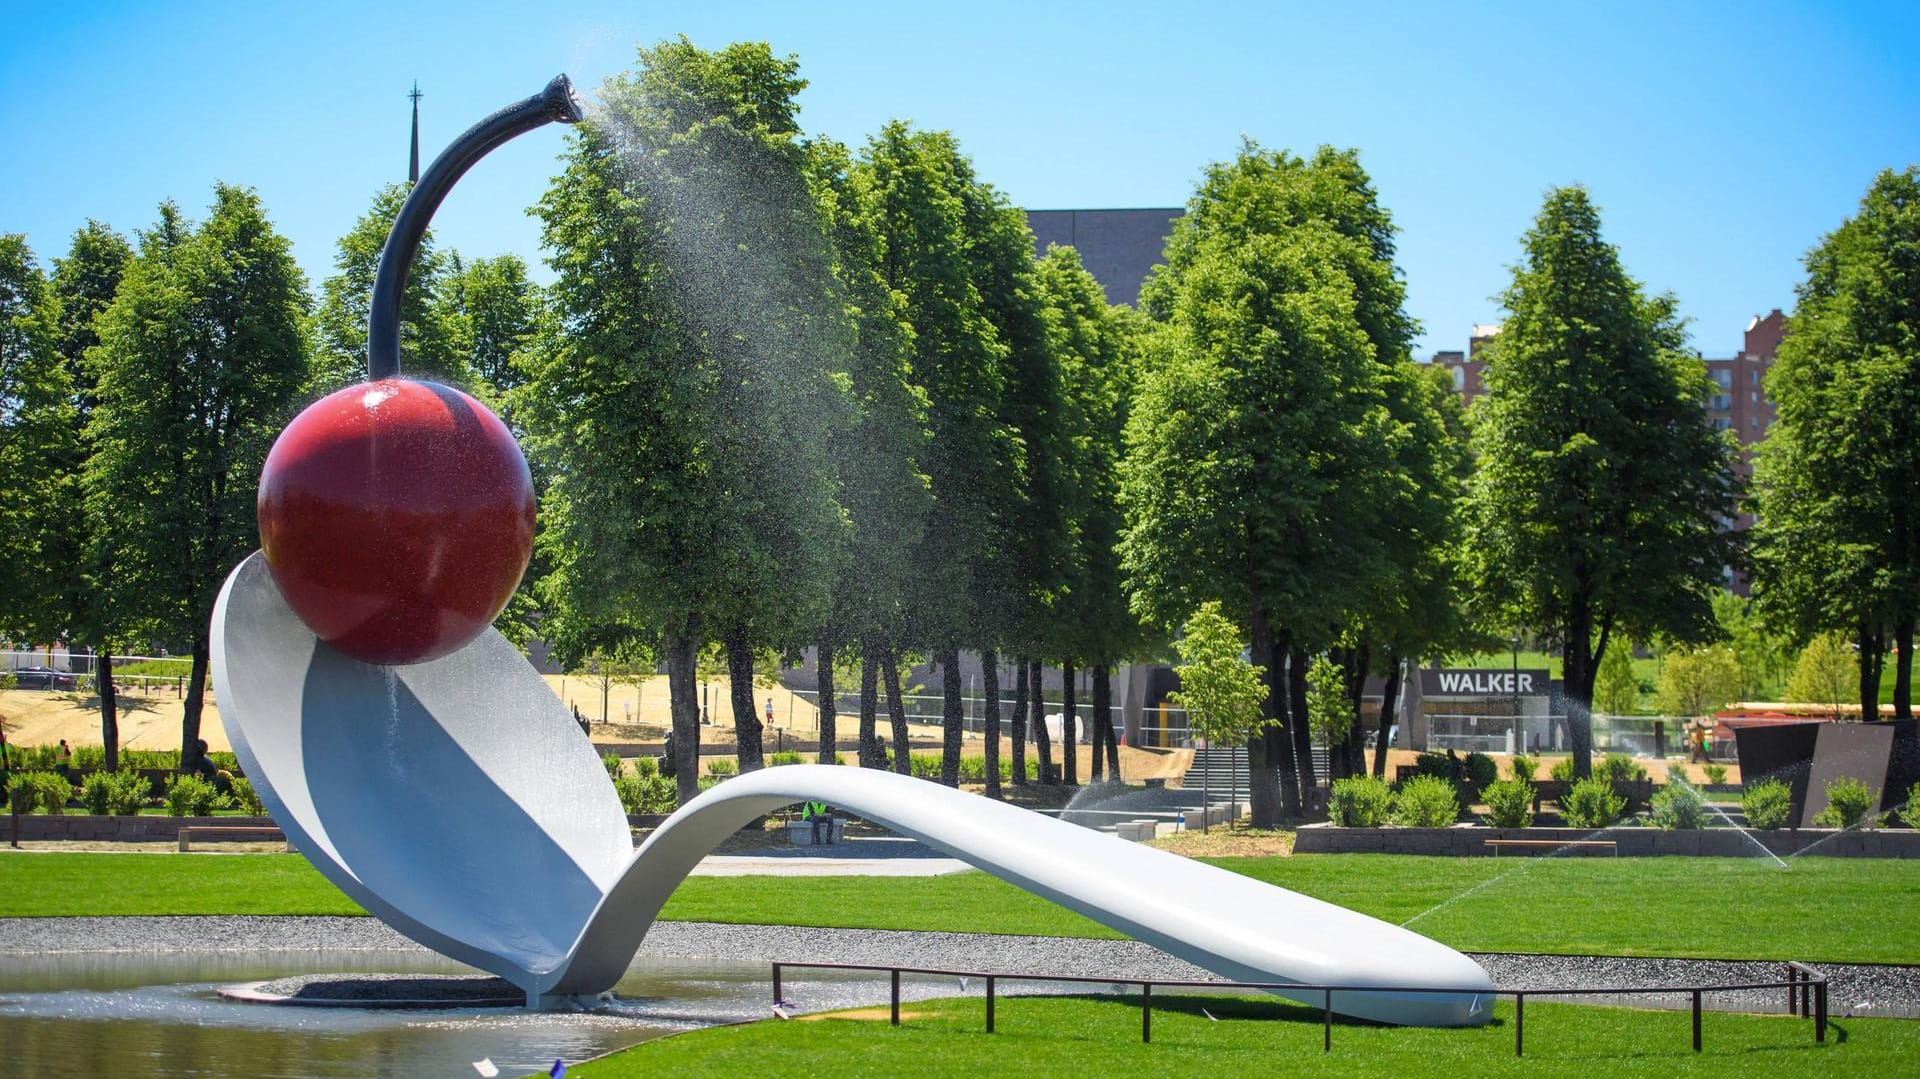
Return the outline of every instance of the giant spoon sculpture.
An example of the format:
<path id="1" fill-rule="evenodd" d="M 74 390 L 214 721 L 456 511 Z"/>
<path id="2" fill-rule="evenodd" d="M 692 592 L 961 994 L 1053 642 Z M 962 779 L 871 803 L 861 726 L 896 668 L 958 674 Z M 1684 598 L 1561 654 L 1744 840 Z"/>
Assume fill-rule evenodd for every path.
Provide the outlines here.
<path id="1" fill-rule="evenodd" d="M 619 980 L 671 892 L 700 860 L 744 823 L 797 800 L 825 800 L 944 850 L 1010 882 L 1232 980 L 1358 986 L 1334 995 L 1340 1013 L 1398 1024 L 1453 1026 L 1487 1022 L 1492 985 L 1484 970 L 1458 952 L 1408 930 L 1250 878 L 922 780 L 869 769 L 793 765 L 745 774 L 714 787 L 674 813 L 636 853 L 622 808 L 598 759 L 560 701 L 491 623 L 517 585 L 531 552 L 534 500 L 526 464 L 506 427 L 481 404 L 452 388 L 398 377 L 399 311 L 406 273 L 430 217 L 454 182 L 481 156 L 512 137 L 550 122 L 578 123 L 583 113 L 564 74 L 537 94 L 476 124 L 438 157 L 401 209 L 383 250 L 369 318 L 369 381 L 315 402 L 278 437 L 263 471 L 258 507 L 263 548 L 233 570 L 213 611 L 212 668 L 224 722 L 239 759 L 274 817 L 316 867 L 351 898 L 415 941 L 520 985 L 531 1007 L 552 1006 L 606 992 Z M 1320 1004 L 1319 991 L 1281 992 Z"/>

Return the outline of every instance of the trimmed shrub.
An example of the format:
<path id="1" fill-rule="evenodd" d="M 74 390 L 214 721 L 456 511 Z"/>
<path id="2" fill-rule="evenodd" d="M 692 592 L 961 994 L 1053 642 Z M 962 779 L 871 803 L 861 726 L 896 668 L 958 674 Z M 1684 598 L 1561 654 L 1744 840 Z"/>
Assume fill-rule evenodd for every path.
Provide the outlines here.
<path id="1" fill-rule="evenodd" d="M 249 815 L 256 816 L 267 816 L 264 804 L 249 780 L 243 777 L 238 777 L 233 780 L 228 796 L 234 806 Z"/>
<path id="2" fill-rule="evenodd" d="M 1651 821 L 1657 827 L 1668 830 L 1697 829 L 1705 826 L 1708 813 L 1704 796 L 1699 789 L 1678 778 L 1674 778 L 1651 798 Z"/>
<path id="3" fill-rule="evenodd" d="M 1619 754 L 1608 754 L 1593 770 L 1595 776 L 1599 776 L 1615 782 L 1625 782 L 1648 779 L 1647 770 L 1627 755 Z"/>
<path id="4" fill-rule="evenodd" d="M 1387 823 L 1393 800 L 1393 792 L 1384 780 L 1370 776 L 1359 776 L 1334 781 L 1331 786 L 1328 805 L 1330 818 L 1334 824 L 1347 827 L 1377 827 Z"/>
<path id="5" fill-rule="evenodd" d="M 738 764 L 736 760 L 728 758 L 718 757 L 707 759 L 704 764 L 705 771 L 708 775 L 718 777 L 730 777 L 738 774 Z"/>
<path id="6" fill-rule="evenodd" d="M 149 797 L 150 786 L 146 777 L 130 769 L 123 768 L 115 772 L 96 772 L 88 777 L 82 789 L 81 799 L 89 813 L 111 815 L 133 815 L 138 813 Z"/>
<path id="7" fill-rule="evenodd" d="M 72 784 L 54 772 L 17 771 L 11 774 L 8 785 L 9 804 L 13 811 L 23 814 L 33 813 L 36 809 L 49 814 L 63 814 L 73 791 Z"/>
<path id="8" fill-rule="evenodd" d="M 768 767 L 798 765 L 803 763 L 803 756 L 798 751 L 780 751 L 768 755 L 765 762 Z"/>
<path id="9" fill-rule="evenodd" d="M 1455 759 L 1444 753 L 1427 751 L 1419 753 L 1414 761 L 1415 777 L 1436 776 L 1450 780 L 1454 778 Z"/>
<path id="10" fill-rule="evenodd" d="M 1900 811 L 1899 816 L 1909 828 L 1920 828 L 1920 783 L 1916 783 L 1908 792 L 1907 801 Z"/>
<path id="11" fill-rule="evenodd" d="M 601 760 L 610 780 L 617 780 L 623 775 L 624 771 L 621 758 L 615 753 L 609 752 L 601 755 Z"/>
<path id="12" fill-rule="evenodd" d="M 1510 779 L 1530 783 L 1537 777 L 1539 762 L 1538 758 L 1520 754 L 1516 754 L 1510 759 L 1509 768 Z"/>
<path id="13" fill-rule="evenodd" d="M 1464 774 L 1466 781 L 1476 788 L 1482 790 L 1498 780 L 1498 768 L 1490 756 L 1479 752 L 1472 752 L 1466 756 L 1464 764 Z"/>
<path id="14" fill-rule="evenodd" d="M 1574 763 L 1571 757 L 1557 759 L 1550 770 L 1550 778 L 1555 781 L 1571 783 L 1575 778 L 1574 769 Z"/>
<path id="15" fill-rule="evenodd" d="M 1600 829 L 1609 827 L 1620 821 L 1626 806 L 1626 800 L 1615 792 L 1611 780 L 1597 775 L 1576 782 L 1560 801 L 1561 814 L 1569 826 L 1577 828 Z"/>
<path id="16" fill-rule="evenodd" d="M 1862 780 L 1848 776 L 1840 776 L 1828 782 L 1824 789 L 1829 804 L 1815 816 L 1813 823 L 1820 827 L 1852 828 L 1864 820 L 1878 798 L 1878 790 L 1867 786 Z"/>
<path id="17" fill-rule="evenodd" d="M 225 800 L 212 783 L 195 774 L 188 773 L 169 776 L 165 782 L 165 800 L 169 813 L 176 816 L 206 816 L 215 808 L 223 804 Z"/>
<path id="18" fill-rule="evenodd" d="M 661 813 L 671 813 L 677 806 L 677 789 L 674 781 L 655 772 L 650 774 L 622 775 L 614 781 L 615 789 L 625 812 L 630 815 Z"/>
<path id="19" fill-rule="evenodd" d="M 660 762 L 658 758 L 650 756 L 646 756 L 633 759 L 633 772 L 641 777 L 660 774 Z"/>
<path id="20" fill-rule="evenodd" d="M 1726 765 L 1715 763 L 1705 763 L 1703 769 L 1707 783 L 1712 786 L 1723 786 L 1726 782 L 1728 771 Z"/>
<path id="21" fill-rule="evenodd" d="M 1749 826 L 1755 829 L 1769 830 L 1787 827 L 1791 811 L 1791 787 L 1779 779 L 1767 779 L 1746 786 L 1742 796 L 1742 807 Z"/>
<path id="22" fill-rule="evenodd" d="M 1533 785 L 1517 778 L 1489 784 L 1482 792 L 1482 798 L 1489 810 L 1489 820 L 1494 826 L 1504 828 L 1526 828 L 1532 823 L 1532 803 L 1534 792 Z"/>
<path id="23" fill-rule="evenodd" d="M 1454 823 L 1459 815 L 1459 802 L 1456 788 L 1450 780 L 1437 776 L 1421 775 L 1404 782 L 1394 802 L 1394 823 L 1409 827 L 1445 827 Z"/>

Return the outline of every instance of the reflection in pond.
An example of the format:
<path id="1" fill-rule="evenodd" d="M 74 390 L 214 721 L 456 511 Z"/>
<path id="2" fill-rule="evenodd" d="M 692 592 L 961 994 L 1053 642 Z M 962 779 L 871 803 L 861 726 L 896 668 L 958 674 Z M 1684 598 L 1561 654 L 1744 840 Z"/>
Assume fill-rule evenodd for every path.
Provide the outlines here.
<path id="1" fill-rule="evenodd" d="M 5 1073 L 43 1079 L 195 1075 L 200 1077 L 473 1076 L 472 1062 L 489 1057 L 508 1075 L 545 1070 L 557 1058 L 571 1062 L 694 1026 L 766 1016 L 769 972 L 764 964 L 651 958 L 629 970 L 617 989 L 618 1002 L 583 1013 L 530 1013 L 517 1009 L 380 1010 L 273 1006 L 225 1001 L 216 994 L 221 986 L 309 972 L 472 973 L 466 968 L 422 951 L 383 952 L 354 951 L 263 954 L 71 954 L 8 957 L 0 969 L 0 1049 Z M 803 990 L 816 1008 L 870 1003 L 886 991 L 869 979 L 808 982 Z"/>

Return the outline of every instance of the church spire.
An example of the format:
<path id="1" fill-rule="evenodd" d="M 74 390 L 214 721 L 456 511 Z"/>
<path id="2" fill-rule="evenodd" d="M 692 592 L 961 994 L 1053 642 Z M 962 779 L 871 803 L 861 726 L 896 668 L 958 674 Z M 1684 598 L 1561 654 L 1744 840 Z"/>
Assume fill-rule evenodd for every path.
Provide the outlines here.
<path id="1" fill-rule="evenodd" d="M 419 176 L 419 121 L 418 102 L 422 96 L 416 80 L 408 96 L 412 104 L 412 123 L 409 174 L 409 184 L 417 183 Z"/>

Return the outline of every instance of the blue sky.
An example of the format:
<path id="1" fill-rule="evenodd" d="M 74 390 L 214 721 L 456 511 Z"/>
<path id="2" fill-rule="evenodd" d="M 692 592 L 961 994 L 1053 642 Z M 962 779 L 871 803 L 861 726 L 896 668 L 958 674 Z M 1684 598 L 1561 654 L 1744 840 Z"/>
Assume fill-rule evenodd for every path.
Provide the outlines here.
<path id="1" fill-rule="evenodd" d="M 70 232 L 91 216 L 126 231 L 147 225 L 166 196 L 198 214 L 217 179 L 254 186 L 314 279 L 330 272 L 333 245 L 382 182 L 405 178 L 408 85 L 423 88 L 423 154 L 429 157 L 470 122 L 566 71 L 586 90 L 631 64 L 634 46 L 683 32 L 706 48 L 754 38 L 798 55 L 811 85 L 802 98 L 806 128 L 855 144 L 893 116 L 955 131 L 985 177 L 1020 205 L 1036 208 L 1180 205 L 1205 163 L 1232 155 L 1243 133 L 1270 147 L 1358 146 L 1398 224 L 1411 311 L 1427 328 L 1420 350 L 1463 347 L 1471 324 L 1492 320 L 1521 236 L 1547 186 L 1580 181 L 1594 193 L 1629 270 L 1652 287 L 1677 293 L 1701 351 L 1730 355 L 1750 315 L 1791 305 L 1802 252 L 1850 212 L 1877 169 L 1920 162 L 1920 5 L 1738 3 L 1441 5 L 580 3 L 487 4 L 9 3 L 0 67 L 0 231 L 24 231 L 43 260 L 64 252 Z M 439 241 L 474 256 L 509 250 L 539 259 L 536 223 L 524 214 L 553 173 L 562 135 L 544 130 L 501 149 L 465 179 L 436 219 Z"/>

